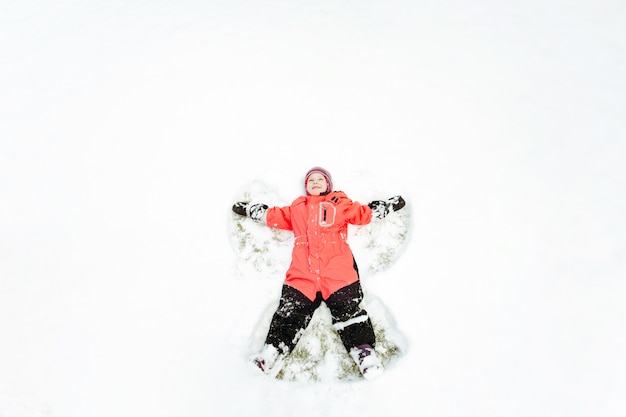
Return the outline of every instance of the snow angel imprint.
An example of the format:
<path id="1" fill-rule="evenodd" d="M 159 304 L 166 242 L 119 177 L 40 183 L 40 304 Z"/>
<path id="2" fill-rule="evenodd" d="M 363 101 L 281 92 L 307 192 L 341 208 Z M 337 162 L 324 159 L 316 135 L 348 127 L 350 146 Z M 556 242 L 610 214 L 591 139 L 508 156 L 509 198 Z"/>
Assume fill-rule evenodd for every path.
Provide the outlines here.
<path id="1" fill-rule="evenodd" d="M 365 225 L 371 222 L 373 218 L 382 219 L 391 212 L 399 210 L 405 206 L 405 200 L 399 195 L 384 201 L 376 200 L 364 205 L 350 199 L 341 191 L 333 191 L 332 177 L 325 168 L 315 167 L 306 172 L 304 184 L 305 195 L 297 198 L 288 206 L 271 208 L 264 204 L 251 204 L 247 202 L 236 202 L 231 209 L 239 215 L 246 216 L 269 227 L 294 232 L 294 242 L 290 265 L 286 273 L 279 304 L 273 315 L 263 348 L 251 360 L 265 373 L 275 375 L 279 372 L 284 358 L 292 352 L 303 332 L 308 326 L 315 311 L 323 301 L 330 310 L 333 326 L 346 350 L 354 360 L 363 376 L 370 380 L 383 372 L 383 366 L 375 351 L 376 339 L 371 321 L 366 310 L 362 308 L 363 293 L 356 261 L 347 241 L 348 224 Z"/>

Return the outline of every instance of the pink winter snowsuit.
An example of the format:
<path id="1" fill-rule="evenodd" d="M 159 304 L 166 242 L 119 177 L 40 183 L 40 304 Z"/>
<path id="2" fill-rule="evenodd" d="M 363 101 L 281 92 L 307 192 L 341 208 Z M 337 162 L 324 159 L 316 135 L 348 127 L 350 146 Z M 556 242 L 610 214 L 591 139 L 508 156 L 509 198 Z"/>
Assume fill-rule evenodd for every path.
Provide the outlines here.
<path id="1" fill-rule="evenodd" d="M 268 208 L 266 215 L 266 223 L 268 227 L 294 231 L 294 244 L 291 264 L 286 274 L 285 284 L 298 290 L 311 300 L 316 299 L 316 294 L 320 292 L 324 300 L 338 290 L 357 281 L 358 277 L 352 252 L 347 242 L 348 224 L 361 225 L 368 224 L 372 218 L 372 210 L 367 206 L 351 200 L 341 190 L 324 195 L 316 196 L 311 195 L 298 197 L 290 206 Z"/>

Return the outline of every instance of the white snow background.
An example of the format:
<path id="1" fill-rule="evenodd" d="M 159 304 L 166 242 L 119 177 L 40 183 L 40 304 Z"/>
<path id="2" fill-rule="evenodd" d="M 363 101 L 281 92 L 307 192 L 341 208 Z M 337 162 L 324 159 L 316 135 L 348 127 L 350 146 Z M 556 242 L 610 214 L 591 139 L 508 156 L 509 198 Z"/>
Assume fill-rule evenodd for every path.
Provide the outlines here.
<path id="1" fill-rule="evenodd" d="M 626 410 L 626 76 L 626 3 L 615 1 L 343 1 L 143 0 L 82 1 L 0 0 L 0 417 L 392 416 L 621 417 Z M 265 183 L 285 204 L 301 194 L 304 171 L 317 164 L 332 172 L 336 187 L 361 202 L 403 194 L 411 217 L 410 236 L 402 253 L 386 270 L 363 274 L 363 288 L 382 303 L 405 338 L 403 355 L 377 380 L 295 382 L 269 379 L 250 368 L 246 360 L 263 314 L 277 298 L 283 272 L 262 277 L 242 274 L 229 235 L 232 204 L 247 183 Z"/>

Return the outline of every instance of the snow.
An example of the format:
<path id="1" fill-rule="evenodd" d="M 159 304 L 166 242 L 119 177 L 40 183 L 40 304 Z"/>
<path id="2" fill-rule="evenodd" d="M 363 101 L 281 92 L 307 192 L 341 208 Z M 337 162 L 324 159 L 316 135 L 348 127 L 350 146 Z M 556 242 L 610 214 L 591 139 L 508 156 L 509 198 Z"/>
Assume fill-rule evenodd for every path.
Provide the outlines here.
<path id="1" fill-rule="evenodd" d="M 319 1 L 284 0 L 74 1 L 2 0 L 0 12 L 0 417 L 202 416 L 404 416 L 622 416 L 626 410 L 626 293 L 625 150 L 626 66 L 625 5 L 618 2 L 546 1 L 502 2 Z M 401 340 L 402 353 L 377 380 L 276 381 L 250 369 L 246 358 L 261 336 L 287 267 L 282 246 L 272 250 L 279 264 L 252 268 L 236 256 L 229 233 L 233 218 L 230 207 L 242 190 L 254 181 L 269 186 L 277 202 L 287 203 L 302 193 L 302 175 L 315 164 L 330 170 L 336 187 L 360 202 L 402 194 L 411 218 L 409 236 L 397 257 L 386 268 L 363 273 L 363 284 L 376 315 L 385 317 Z M 364 266 L 372 259 L 356 256 Z"/>

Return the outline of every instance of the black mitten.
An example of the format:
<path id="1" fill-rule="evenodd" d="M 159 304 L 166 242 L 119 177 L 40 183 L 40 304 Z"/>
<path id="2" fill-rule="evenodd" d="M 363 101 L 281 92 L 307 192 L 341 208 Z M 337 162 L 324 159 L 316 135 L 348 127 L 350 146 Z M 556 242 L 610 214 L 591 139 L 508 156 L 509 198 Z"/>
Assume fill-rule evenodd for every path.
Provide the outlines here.
<path id="1" fill-rule="evenodd" d="M 374 200 L 367 205 L 372 209 L 372 213 L 373 217 L 377 219 L 381 219 L 385 217 L 388 213 L 389 209 L 385 201 L 379 200 Z"/>
<path id="2" fill-rule="evenodd" d="M 390 212 L 399 210 L 403 208 L 406 204 L 405 200 L 400 196 L 395 196 L 385 201 L 381 200 L 374 200 L 367 205 L 372 209 L 374 219 L 382 219 L 387 216 Z"/>
<path id="3" fill-rule="evenodd" d="M 405 200 L 400 196 L 399 195 L 393 197 L 386 201 L 390 202 L 389 203 L 392 211 L 397 211 L 403 208 L 406 204 Z"/>
<path id="4" fill-rule="evenodd" d="M 232 210 L 236 213 L 240 215 L 249 217 L 253 220 L 259 222 L 264 222 L 266 212 L 269 207 L 265 204 L 252 204 L 244 202 L 238 202 L 233 205 Z"/>
<path id="5" fill-rule="evenodd" d="M 262 223 L 266 222 L 265 221 L 265 215 L 268 208 L 269 207 L 265 204 L 253 204 L 248 206 L 248 216 L 253 220 Z"/>
<path id="6" fill-rule="evenodd" d="M 242 202 L 236 202 L 232 207 L 233 212 L 234 212 L 242 216 L 247 216 L 247 208 L 249 204 L 250 203 Z"/>

